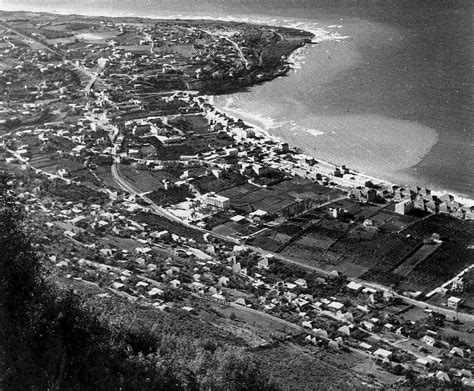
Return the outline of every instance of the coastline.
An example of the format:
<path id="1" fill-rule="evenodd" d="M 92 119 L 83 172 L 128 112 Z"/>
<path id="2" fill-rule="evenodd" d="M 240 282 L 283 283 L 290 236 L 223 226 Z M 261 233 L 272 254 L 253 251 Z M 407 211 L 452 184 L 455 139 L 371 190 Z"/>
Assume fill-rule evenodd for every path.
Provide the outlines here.
<path id="1" fill-rule="evenodd" d="M 265 24 L 271 22 L 274 27 L 283 27 L 301 30 L 314 35 L 311 39 L 311 43 L 304 43 L 289 54 L 286 61 L 293 64 L 282 73 L 277 69 L 263 81 L 270 81 L 275 78 L 282 76 L 282 74 L 288 75 L 289 68 L 299 68 L 304 58 L 302 55 L 309 45 L 325 41 L 338 41 L 350 38 L 349 36 L 342 36 L 332 31 L 328 31 L 319 27 L 315 27 L 316 23 L 310 23 L 289 21 L 288 23 L 278 23 L 283 21 L 276 19 L 271 20 L 254 18 L 227 17 L 218 20 L 224 22 L 235 21 L 256 24 Z M 440 195 L 449 193 L 454 196 L 457 200 L 465 205 L 474 206 L 474 199 L 463 196 L 451 191 L 432 190 L 433 194 Z M 246 120 L 252 127 L 265 137 L 274 140 L 281 140 L 282 138 L 271 134 L 265 129 L 254 122 Z M 183 15 L 155 16 L 154 14 L 149 16 L 132 16 L 132 18 L 175 20 L 185 16 Z M 382 184 L 392 185 L 395 183 L 390 181 L 381 179 L 375 176 L 367 175 L 350 167 L 352 172 Z M 198 16 L 192 17 L 186 15 L 185 18 L 192 20 L 204 20 L 209 19 L 212 17 Z M 338 165 L 330 162 L 330 160 L 323 160 L 315 156 L 311 156 L 319 161 L 326 164 L 337 167 Z M 230 117 L 237 118 L 236 114 L 228 111 L 224 108 L 219 108 L 222 112 L 227 113 Z M 87 15 L 98 17 L 104 17 L 99 11 L 98 13 L 88 13 Z M 252 80 L 243 85 L 255 85 L 256 80 Z M 126 17 L 119 12 L 112 17 Z M 338 28 L 341 26 L 329 26 Z M 238 85 L 237 88 L 242 87 L 242 85 Z M 204 96 L 213 96 L 204 94 Z M 21 12 L 29 12 L 23 10 Z M 314 26 L 311 29 L 310 25 Z"/>
<path id="2" fill-rule="evenodd" d="M 237 121 L 239 119 L 243 119 L 246 124 L 254 129 L 256 133 L 264 138 L 278 142 L 284 142 L 283 138 L 272 134 L 263 127 L 256 123 L 258 121 L 246 118 L 240 118 L 240 113 L 228 108 L 222 106 L 216 107 L 215 102 L 215 95 L 202 95 L 209 103 L 212 106 L 218 111 Z M 348 167 L 353 174 L 386 187 L 397 186 L 408 188 L 411 187 L 394 181 L 386 180 L 376 176 L 366 174 L 366 173 L 356 170 L 351 167 Z M 432 194 L 438 197 L 449 194 L 453 196 L 454 200 L 467 207 L 474 207 L 474 199 L 464 196 L 463 196 L 451 191 L 445 191 L 434 189 L 430 189 Z M 335 167 L 339 167 L 341 166 L 327 160 L 323 160 L 313 155 L 309 155 L 305 152 L 301 153 L 312 158 L 323 164 Z"/>

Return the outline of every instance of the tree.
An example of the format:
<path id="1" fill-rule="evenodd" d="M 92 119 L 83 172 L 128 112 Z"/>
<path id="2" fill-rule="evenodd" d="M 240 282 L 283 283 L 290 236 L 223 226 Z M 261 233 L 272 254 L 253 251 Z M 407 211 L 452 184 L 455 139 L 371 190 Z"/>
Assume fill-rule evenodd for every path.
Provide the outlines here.
<path id="1" fill-rule="evenodd" d="M 197 390 L 201 389 L 222 390 L 271 390 L 275 388 L 264 374 L 260 364 L 249 356 L 212 345 L 174 330 L 170 330 L 174 335 L 159 333 L 135 320 L 134 313 L 128 306 L 124 312 L 100 312 L 92 307 L 80 296 L 70 291 L 61 289 L 44 274 L 37 256 L 32 249 L 31 239 L 24 231 L 25 217 L 12 192 L 14 182 L 11 177 L 0 173 L 0 353 L 4 353 L 5 370 L 0 388 L 6 390 L 120 390 Z M 178 290 L 164 292 L 170 295 L 182 295 Z"/>

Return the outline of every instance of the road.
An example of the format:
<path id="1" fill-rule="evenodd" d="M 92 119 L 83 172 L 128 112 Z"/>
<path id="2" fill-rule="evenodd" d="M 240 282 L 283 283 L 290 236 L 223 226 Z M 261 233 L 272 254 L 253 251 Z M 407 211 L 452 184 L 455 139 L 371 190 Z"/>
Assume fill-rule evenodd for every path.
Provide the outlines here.
<path id="1" fill-rule="evenodd" d="M 167 219 L 197 231 L 199 231 L 205 234 L 207 233 L 214 237 L 227 242 L 231 242 L 235 244 L 242 244 L 239 240 L 210 231 L 204 229 L 193 225 L 184 221 L 171 213 L 164 208 L 159 206 L 155 203 L 148 197 L 142 194 L 138 191 L 129 183 L 121 176 L 117 163 L 115 162 L 111 167 L 111 171 L 113 178 L 119 187 L 123 190 L 129 193 L 139 197 L 147 203 L 152 211 L 156 214 Z"/>
<path id="2" fill-rule="evenodd" d="M 94 74 L 87 75 L 90 79 L 86 86 L 84 90 L 87 95 L 89 94 L 93 84 L 94 84 L 97 78 L 98 77 Z M 83 71 L 85 71 L 84 69 Z"/>
<path id="3" fill-rule="evenodd" d="M 247 69 L 249 67 L 249 63 L 240 47 L 236 42 L 225 36 L 218 35 L 205 30 L 199 29 L 197 30 L 212 37 L 218 39 L 224 39 L 230 43 L 235 47 L 239 54 Z"/>
<path id="4" fill-rule="evenodd" d="M 243 52 L 239 45 L 234 41 L 226 37 L 221 37 L 223 38 L 227 41 L 231 43 L 237 50 L 238 51 L 241 58 L 245 64 L 245 67 L 248 68 L 249 66 L 249 64 L 243 53 Z"/>

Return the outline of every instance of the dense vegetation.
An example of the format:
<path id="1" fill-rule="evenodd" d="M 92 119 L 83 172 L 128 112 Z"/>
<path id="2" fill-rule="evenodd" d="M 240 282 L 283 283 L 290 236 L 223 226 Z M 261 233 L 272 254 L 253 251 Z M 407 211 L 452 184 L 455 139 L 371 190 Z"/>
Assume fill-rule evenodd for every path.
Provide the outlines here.
<path id="1" fill-rule="evenodd" d="M 259 364 L 240 350 L 233 350 L 209 341 L 182 335 L 157 333 L 149 328 L 141 327 L 127 316 L 95 312 L 83 298 L 72 292 L 61 289 L 45 274 L 31 244 L 31 239 L 25 232 L 25 218 L 20 204 L 16 201 L 11 189 L 14 184 L 12 179 L 0 173 L 0 322 L 0 347 L 3 375 L 1 388 L 5 390 L 233 390 L 267 390 L 275 388 L 263 373 Z"/>

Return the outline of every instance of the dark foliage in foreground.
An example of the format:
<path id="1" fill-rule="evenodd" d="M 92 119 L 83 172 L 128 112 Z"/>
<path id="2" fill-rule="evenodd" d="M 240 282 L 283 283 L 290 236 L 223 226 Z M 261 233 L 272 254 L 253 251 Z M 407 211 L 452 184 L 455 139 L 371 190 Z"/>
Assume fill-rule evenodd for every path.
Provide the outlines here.
<path id="1" fill-rule="evenodd" d="M 55 284 L 44 277 L 39 260 L 31 247 L 30 240 L 22 225 L 25 221 L 21 207 L 10 192 L 13 185 L 12 179 L 0 172 L 0 346 L 4 361 L 2 389 L 7 390 L 234 390 L 270 390 L 275 388 L 264 375 L 259 364 L 241 352 L 217 347 L 208 341 L 173 335 L 160 335 L 130 323 L 128 317 L 109 316 L 96 313 L 77 294 L 59 289 Z"/>

